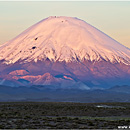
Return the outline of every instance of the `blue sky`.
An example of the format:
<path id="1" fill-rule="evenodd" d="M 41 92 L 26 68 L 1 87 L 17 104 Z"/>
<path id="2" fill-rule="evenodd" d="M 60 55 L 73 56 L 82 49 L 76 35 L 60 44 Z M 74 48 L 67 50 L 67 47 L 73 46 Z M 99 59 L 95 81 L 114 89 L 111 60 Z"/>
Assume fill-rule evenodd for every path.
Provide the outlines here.
<path id="1" fill-rule="evenodd" d="M 0 44 L 1 44 L 13 38 L 32 25 L 45 18 L 51 16 L 66 16 L 77 17 L 81 19 L 94 26 L 105 33 L 121 43 L 122 44 L 130 48 L 130 1 L 124 2 L 115 2 L 111 1 L 107 2 L 105 1 L 100 2 L 96 2 L 82 1 L 84 2 L 76 1 L 71 2 L 69 1 L 62 2 L 60 1 L 54 2 L 50 1 L 50 2 L 45 1 L 37 2 L 28 2 L 24 1 L 20 2 L 16 1 L 12 2 L 2 2 L 1 0 L 0 5 Z"/>

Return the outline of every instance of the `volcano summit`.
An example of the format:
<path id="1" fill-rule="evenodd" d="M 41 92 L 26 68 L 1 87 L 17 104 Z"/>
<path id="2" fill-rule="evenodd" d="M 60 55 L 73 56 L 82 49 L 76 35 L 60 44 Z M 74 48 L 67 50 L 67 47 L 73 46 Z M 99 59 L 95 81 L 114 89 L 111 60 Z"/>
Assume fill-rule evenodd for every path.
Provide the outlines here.
<path id="1" fill-rule="evenodd" d="M 99 88 L 107 88 L 114 85 L 121 85 L 123 84 L 130 85 L 129 81 L 130 79 L 130 50 L 91 25 L 77 18 L 67 17 L 49 17 L 41 21 L 34 25 L 29 28 L 12 40 L 0 46 L 0 72 L 1 74 L 0 79 L 0 83 L 6 85 L 14 86 L 33 85 L 50 85 L 53 89 L 58 87 L 63 88 L 72 88 L 76 89 L 78 88 L 82 89 Z"/>

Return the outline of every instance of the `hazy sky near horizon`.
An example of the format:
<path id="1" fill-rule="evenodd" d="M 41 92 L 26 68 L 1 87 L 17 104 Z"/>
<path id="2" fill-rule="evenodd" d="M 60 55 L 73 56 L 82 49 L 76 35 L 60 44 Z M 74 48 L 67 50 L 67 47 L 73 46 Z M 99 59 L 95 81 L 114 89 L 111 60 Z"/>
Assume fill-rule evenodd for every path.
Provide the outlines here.
<path id="1" fill-rule="evenodd" d="M 0 44 L 2 44 L 18 35 L 32 25 L 47 17 L 52 16 L 64 16 L 77 17 L 96 27 L 97 28 L 108 35 L 122 44 L 130 48 L 130 1 L 124 2 L 119 1 L 119 2 L 110 1 L 108 2 L 104 1 L 98 2 L 81 1 L 83 2 L 77 1 L 71 1 L 73 2 L 67 1 L 62 2 L 60 1 L 54 2 L 50 1 L 30 2 L 23 1 L 19 2 L 18 1 L 8 2 L 0 1 Z"/>

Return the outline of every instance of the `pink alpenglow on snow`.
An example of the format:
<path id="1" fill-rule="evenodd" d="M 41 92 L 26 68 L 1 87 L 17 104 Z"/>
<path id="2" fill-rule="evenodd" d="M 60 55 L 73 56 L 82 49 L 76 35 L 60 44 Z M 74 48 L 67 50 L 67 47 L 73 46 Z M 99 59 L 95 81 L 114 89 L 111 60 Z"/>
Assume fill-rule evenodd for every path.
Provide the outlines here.
<path id="1" fill-rule="evenodd" d="M 109 37 L 105 34 L 89 24 L 79 19 L 70 17 L 50 17 L 41 21 L 34 25 L 29 28 L 12 40 L 6 43 L 0 47 L 0 60 L 5 59 L 5 63 L 8 64 L 14 63 L 18 61 L 19 60 L 24 60 L 24 62 L 29 62 L 33 60 L 36 62 L 38 60 L 42 60 L 47 58 L 52 61 L 64 61 L 68 62 L 77 60 L 77 57 L 81 62 L 85 57 L 85 59 L 93 61 L 97 61 L 101 59 L 102 58 L 107 61 L 114 62 L 115 60 L 119 62 L 122 62 L 126 64 L 129 64 L 130 60 L 130 50 L 116 41 Z M 125 59 L 126 61 L 123 60 Z"/>

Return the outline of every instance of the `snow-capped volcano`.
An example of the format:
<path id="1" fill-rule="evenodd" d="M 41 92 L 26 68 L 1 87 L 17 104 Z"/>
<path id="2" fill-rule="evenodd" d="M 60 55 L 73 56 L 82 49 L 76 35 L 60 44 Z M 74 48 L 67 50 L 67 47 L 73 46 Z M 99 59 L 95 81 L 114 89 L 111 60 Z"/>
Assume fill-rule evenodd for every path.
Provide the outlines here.
<path id="1" fill-rule="evenodd" d="M 49 17 L 41 21 L 34 25 L 29 28 L 12 40 L 11 40 L 0 46 L 0 70 L 1 74 L 0 78 L 0 83 L 13 81 L 13 83 L 23 85 L 23 84 L 52 85 L 65 87 L 68 86 L 70 87 L 75 86 L 82 89 L 88 89 L 88 86 L 93 87 L 105 87 L 113 85 L 122 84 L 129 84 L 130 66 L 130 50 L 91 25 L 77 18 L 69 17 L 55 17 Z"/>
<path id="2" fill-rule="evenodd" d="M 125 64 L 129 64 L 130 62 L 130 50 L 108 36 L 94 27 L 87 23 L 79 19 L 70 17 L 50 17 L 43 20 L 32 26 L 28 29 L 12 40 L 6 43 L 0 47 L 0 60 L 5 60 L 4 63 L 9 64 L 14 63 L 20 60 L 26 62 L 34 61 L 37 62 L 37 60 L 44 60 L 48 59 L 55 62 L 56 61 L 64 61 L 68 62 L 75 61 L 80 61 L 84 60 L 97 61 L 103 60 L 112 62 L 121 62 Z"/>

